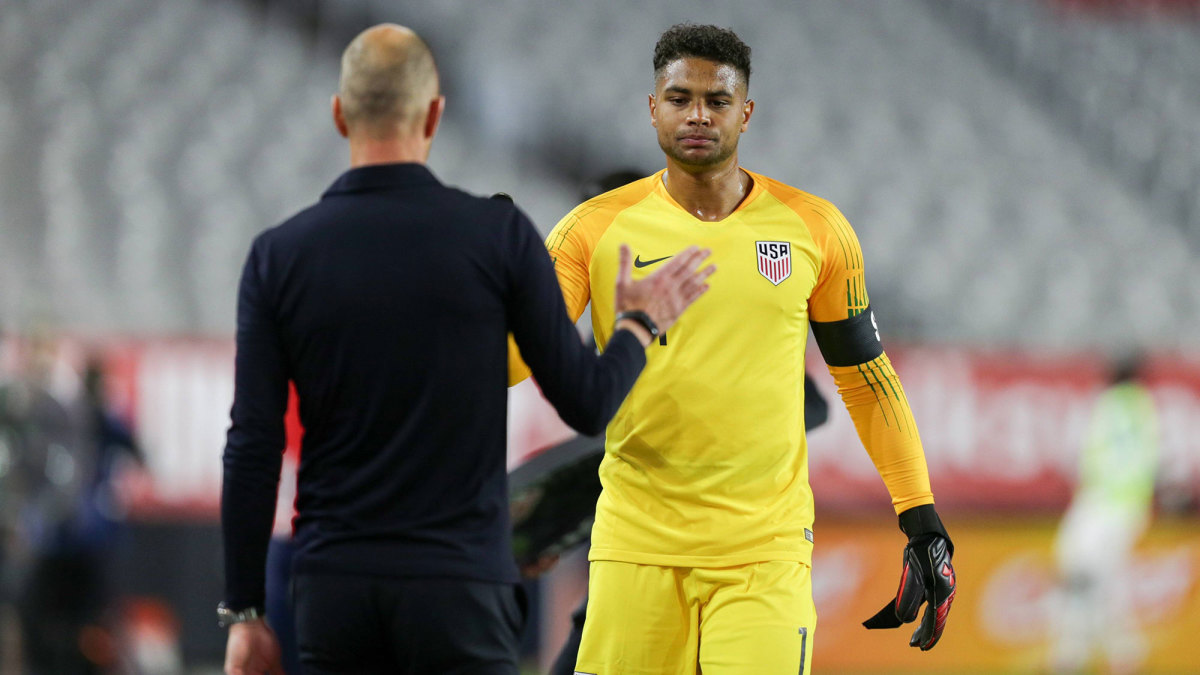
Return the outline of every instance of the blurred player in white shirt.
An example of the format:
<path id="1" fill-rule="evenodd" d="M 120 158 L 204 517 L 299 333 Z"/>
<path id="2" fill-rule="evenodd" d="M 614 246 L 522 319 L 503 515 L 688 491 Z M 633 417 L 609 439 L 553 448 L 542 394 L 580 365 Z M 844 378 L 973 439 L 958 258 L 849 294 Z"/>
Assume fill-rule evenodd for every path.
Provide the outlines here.
<path id="1" fill-rule="evenodd" d="M 1157 418 L 1151 394 L 1137 381 L 1138 362 L 1128 358 L 1115 368 L 1110 386 L 1099 395 L 1080 460 L 1080 470 L 1075 495 L 1060 525 L 1055 547 L 1060 581 L 1051 658 L 1054 672 L 1069 673 L 1085 671 L 1098 651 L 1103 654 L 1111 673 L 1137 673 L 1146 650 L 1132 611 L 1130 578 L 1133 548 L 1151 521 L 1159 443 Z"/>

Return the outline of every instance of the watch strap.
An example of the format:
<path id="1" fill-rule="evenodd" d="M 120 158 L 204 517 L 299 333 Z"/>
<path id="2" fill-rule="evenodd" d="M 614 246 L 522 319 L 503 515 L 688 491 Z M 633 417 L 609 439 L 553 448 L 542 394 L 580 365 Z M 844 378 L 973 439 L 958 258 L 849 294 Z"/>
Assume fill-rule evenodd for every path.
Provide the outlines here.
<path id="1" fill-rule="evenodd" d="M 247 622 L 262 618 L 265 618 L 265 609 L 257 606 L 253 606 L 237 610 L 232 610 L 223 602 L 217 606 L 217 616 L 219 628 L 227 628 L 235 624 Z"/>
<path id="2" fill-rule="evenodd" d="M 639 310 L 625 310 L 617 313 L 614 320 L 614 325 L 624 319 L 635 321 L 643 326 L 650 334 L 652 338 L 657 338 L 660 332 L 656 324 L 645 311 Z"/>

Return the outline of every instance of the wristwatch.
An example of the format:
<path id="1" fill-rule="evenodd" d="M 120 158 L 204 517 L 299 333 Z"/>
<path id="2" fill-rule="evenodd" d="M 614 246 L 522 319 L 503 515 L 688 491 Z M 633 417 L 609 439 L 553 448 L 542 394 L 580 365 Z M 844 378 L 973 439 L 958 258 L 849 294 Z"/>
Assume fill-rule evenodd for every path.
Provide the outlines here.
<path id="1" fill-rule="evenodd" d="M 235 611 L 227 607 L 225 602 L 220 602 L 217 608 L 217 618 L 219 627 L 223 628 L 227 628 L 235 624 L 251 621 L 265 617 L 265 612 L 264 608 L 252 606 L 244 609 Z"/>
<path id="2" fill-rule="evenodd" d="M 630 319 L 642 325 L 650 334 L 652 339 L 657 338 L 660 333 L 659 328 L 646 312 L 639 310 L 627 310 L 617 313 L 614 320 L 614 324 L 624 319 Z"/>

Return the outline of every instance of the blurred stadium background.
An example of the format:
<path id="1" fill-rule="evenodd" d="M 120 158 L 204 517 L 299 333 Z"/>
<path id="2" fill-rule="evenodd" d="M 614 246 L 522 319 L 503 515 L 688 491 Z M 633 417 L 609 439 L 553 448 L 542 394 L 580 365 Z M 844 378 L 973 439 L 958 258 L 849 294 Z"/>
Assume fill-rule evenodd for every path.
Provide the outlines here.
<path id="1" fill-rule="evenodd" d="M 909 653 L 907 634 L 867 633 L 859 625 L 895 587 L 901 543 L 886 496 L 813 348 L 808 363 L 831 400 L 832 422 L 811 435 L 811 470 L 818 516 L 814 579 L 820 618 L 814 673 L 1043 672 L 1051 625 L 1052 539 L 1070 494 L 1091 406 L 1111 357 L 1135 350 L 1146 354 L 1163 436 L 1155 519 L 1133 562 L 1137 604 L 1122 631 L 1140 625 L 1149 649 L 1138 673 L 1200 673 L 1200 519 L 1200 48 L 1200 14 L 1193 0 L 877 0 L 590 2 L 543 0 L 400 2 L 356 0 L 2 0 L 0 17 L 0 373 L 9 383 L 39 374 L 62 403 L 75 400 L 89 359 L 106 369 L 107 404 L 136 433 L 146 460 L 115 473 L 112 492 L 125 525 L 106 553 L 115 599 L 108 626 L 116 641 L 84 644 L 114 672 L 209 673 L 220 666 L 224 637 L 213 619 L 222 584 L 217 518 L 221 451 L 232 393 L 232 344 L 237 276 L 252 236 L 314 200 L 348 162 L 327 112 L 342 47 L 363 27 L 383 20 L 411 25 L 432 44 L 449 106 L 430 164 L 444 181 L 481 194 L 508 191 L 545 232 L 576 203 L 583 183 L 617 168 L 661 168 L 646 109 L 652 47 L 660 31 L 681 20 L 730 26 L 753 48 L 755 117 L 741 144 L 742 164 L 835 202 L 855 226 L 864 247 L 872 305 L 921 427 L 940 510 L 957 543 L 961 589 L 942 645 L 929 654 Z M 16 445 L 0 440 L 5 601 L 0 608 L 0 673 L 24 673 L 14 605 L 31 551 L 29 486 L 15 484 Z M 587 563 L 577 551 L 539 584 L 539 611 L 527 641 L 530 673 L 545 667 L 566 632 L 566 616 L 584 590 Z M 510 465 L 569 434 L 528 382 L 511 392 Z M 68 447 L 80 475 L 86 452 Z"/>

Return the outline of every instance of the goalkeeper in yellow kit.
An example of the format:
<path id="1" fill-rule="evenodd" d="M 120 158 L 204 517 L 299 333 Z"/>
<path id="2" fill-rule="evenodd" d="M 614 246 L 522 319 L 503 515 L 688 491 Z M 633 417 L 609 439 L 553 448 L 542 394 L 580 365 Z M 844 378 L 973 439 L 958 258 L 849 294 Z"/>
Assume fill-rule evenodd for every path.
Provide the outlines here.
<path id="1" fill-rule="evenodd" d="M 607 428 L 606 453 L 600 469 L 603 488 L 592 533 L 589 602 L 576 671 L 595 674 L 808 674 L 816 622 L 810 575 L 814 507 L 808 476 L 803 410 L 805 349 L 810 326 L 863 442 L 890 493 L 902 530 L 909 538 L 898 596 L 865 624 L 884 629 L 915 619 L 921 604 L 929 604 L 910 644 L 928 650 L 939 640 L 954 593 L 953 548 L 935 510 L 920 439 L 900 382 L 881 346 L 867 294 L 860 246 L 848 222 L 831 203 L 739 166 L 737 144 L 755 109 L 748 95 L 751 50 L 732 32 L 715 26 L 675 25 L 661 36 L 654 53 L 655 92 L 648 98 L 651 121 L 667 161 L 665 170 L 584 202 L 561 220 L 546 239 L 570 315 L 578 319 L 591 299 L 594 337 L 602 347 L 613 333 L 612 291 L 619 245 L 627 242 L 635 255 L 635 275 L 648 273 L 676 251 L 693 244 L 709 248 L 723 275 L 670 331 L 660 334 L 647 317 L 638 317 L 659 343 L 647 351 L 647 368 Z M 514 381 L 523 368 L 514 355 Z"/>

